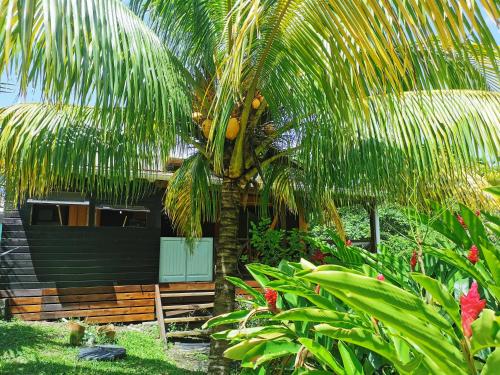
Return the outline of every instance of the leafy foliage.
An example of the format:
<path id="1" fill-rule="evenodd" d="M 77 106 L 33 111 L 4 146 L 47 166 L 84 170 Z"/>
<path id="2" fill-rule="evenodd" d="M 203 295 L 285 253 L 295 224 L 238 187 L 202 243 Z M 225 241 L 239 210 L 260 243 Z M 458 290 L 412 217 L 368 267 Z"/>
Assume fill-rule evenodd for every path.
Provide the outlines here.
<path id="1" fill-rule="evenodd" d="M 407 269 L 401 269 L 393 263 L 394 259 L 382 254 L 371 254 L 360 248 L 347 246 L 332 233 L 329 243 L 320 237 L 315 244 L 329 256 L 325 259 L 332 264 L 316 265 L 304 259 L 297 263 L 284 261 L 276 268 L 261 264 L 248 265 L 248 269 L 264 289 L 278 291 L 277 312 L 261 296 L 245 301 L 250 308 L 210 320 L 206 325 L 210 327 L 231 322 L 239 323 L 239 327 L 217 333 L 217 339 L 230 339 L 231 347 L 225 352 L 229 358 L 240 361 L 245 373 L 273 373 L 278 370 L 293 374 L 312 373 L 364 374 L 378 373 L 427 374 L 455 373 L 460 374 L 492 374 L 500 343 L 500 321 L 494 312 L 498 310 L 498 287 L 490 264 L 496 266 L 495 260 L 500 254 L 500 250 L 489 239 L 483 216 L 479 217 L 465 207 L 460 208 L 466 225 L 461 225 L 452 211 L 440 207 L 438 216 L 418 214 L 421 220 L 448 238 L 455 247 L 450 249 L 422 244 L 422 252 L 419 256 L 420 272 L 410 272 L 409 259 L 405 259 Z M 478 318 L 472 316 L 472 338 L 464 328 L 464 297 L 459 298 L 465 291 L 455 295 L 456 287 L 462 280 L 470 286 L 470 279 L 479 281 L 486 306 Z M 426 274 L 423 260 L 428 257 L 451 268 L 449 280 L 436 269 L 434 278 Z M 480 246 L 481 254 L 479 262 L 472 264 L 463 250 L 469 246 L 472 240 Z M 259 318 L 259 325 L 247 328 L 248 321 Z M 481 311 L 484 306 L 480 304 L 476 307 Z M 382 273 L 386 278 L 376 277 Z"/>

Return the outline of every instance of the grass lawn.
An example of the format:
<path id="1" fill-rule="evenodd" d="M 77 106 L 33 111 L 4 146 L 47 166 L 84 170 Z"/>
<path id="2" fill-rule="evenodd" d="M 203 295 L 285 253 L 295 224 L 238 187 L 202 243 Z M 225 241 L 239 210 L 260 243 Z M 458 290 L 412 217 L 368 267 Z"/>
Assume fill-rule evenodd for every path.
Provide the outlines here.
<path id="1" fill-rule="evenodd" d="M 117 344 L 126 348 L 127 352 L 126 359 L 114 362 L 78 361 L 76 357 L 79 349 L 69 346 L 66 323 L 30 323 L 18 321 L 8 322 L 0 321 L 0 374 L 12 374 L 19 375 L 23 374 L 36 375 L 83 374 L 107 375 L 130 374 L 152 375 L 157 374 L 188 375 L 201 374 L 201 372 L 195 372 L 179 368 L 173 361 L 168 358 L 161 342 L 158 338 L 156 327 L 150 327 L 145 330 L 120 329 L 117 334 Z"/>

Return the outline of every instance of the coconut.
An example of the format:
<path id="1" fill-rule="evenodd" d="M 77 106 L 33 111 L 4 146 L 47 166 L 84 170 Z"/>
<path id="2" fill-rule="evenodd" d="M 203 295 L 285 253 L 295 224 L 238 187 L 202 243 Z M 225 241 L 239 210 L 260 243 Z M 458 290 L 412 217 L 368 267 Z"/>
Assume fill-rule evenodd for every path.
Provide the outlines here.
<path id="1" fill-rule="evenodd" d="M 202 121 L 200 120 L 203 118 L 203 114 L 200 112 L 193 112 L 192 115 L 192 120 L 196 122 Z"/>
<path id="2" fill-rule="evenodd" d="M 226 138 L 231 141 L 235 139 L 236 139 L 237 136 L 239 132 L 240 128 L 239 120 L 237 118 L 233 117 L 229 119 L 228 125 L 226 131 Z"/>
<path id="3" fill-rule="evenodd" d="M 202 126 L 202 131 L 204 136 L 208 139 L 210 134 L 212 124 L 212 120 L 208 119 L 207 119 L 203 121 Z"/>
<path id="4" fill-rule="evenodd" d="M 261 102 L 258 98 L 254 98 L 256 99 L 253 99 L 252 104 L 252 108 L 256 110 L 260 107 L 261 103 Z"/>

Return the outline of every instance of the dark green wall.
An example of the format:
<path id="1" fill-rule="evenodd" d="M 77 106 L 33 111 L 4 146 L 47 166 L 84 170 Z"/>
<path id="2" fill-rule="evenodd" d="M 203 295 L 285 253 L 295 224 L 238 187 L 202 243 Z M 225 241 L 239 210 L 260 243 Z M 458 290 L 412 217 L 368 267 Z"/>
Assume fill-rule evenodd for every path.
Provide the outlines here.
<path id="1" fill-rule="evenodd" d="M 158 273 L 160 237 L 161 195 L 157 194 L 133 204 L 147 206 L 151 211 L 146 228 L 96 227 L 31 226 L 29 222 L 31 207 L 28 203 L 18 210 L 6 210 L 3 225 L 0 253 L 11 252 L 0 257 L 0 289 L 17 289 L 88 286 L 123 284 L 149 284 L 158 282 Z M 91 225 L 93 225 L 94 205 L 91 204 L 90 211 Z"/>

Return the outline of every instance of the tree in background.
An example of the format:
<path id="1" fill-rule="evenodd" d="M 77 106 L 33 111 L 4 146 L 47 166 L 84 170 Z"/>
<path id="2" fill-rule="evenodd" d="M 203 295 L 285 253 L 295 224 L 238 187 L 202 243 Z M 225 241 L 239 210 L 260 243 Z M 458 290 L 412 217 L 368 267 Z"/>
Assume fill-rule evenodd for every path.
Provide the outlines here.
<path id="1" fill-rule="evenodd" d="M 287 206 L 290 211 L 319 217 L 333 196 L 383 196 L 404 200 L 408 187 L 416 187 L 420 198 L 456 196 L 465 202 L 477 200 L 467 187 L 480 159 L 487 164 L 494 163 L 499 144 L 499 94 L 494 92 L 499 74 L 497 62 L 499 49 L 486 25 L 481 8 L 496 21 L 499 17 L 498 3 L 488 0 L 473 2 L 446 1 L 302 0 L 131 0 L 129 6 L 118 0 L 65 1 L 0 0 L 0 75 L 8 71 L 18 77 L 21 95 L 33 84 L 43 88 L 43 104 L 23 104 L 4 109 L 1 114 L 0 159 L 4 161 L 3 172 L 17 198 L 67 188 L 129 200 L 143 192 L 144 170 L 160 170 L 176 146 L 190 155 L 170 181 L 163 205 L 179 232 L 191 237 L 201 235 L 201 221 L 218 220 L 221 228 L 217 246 L 214 315 L 233 309 L 234 287 L 224 277 L 235 273 L 237 261 L 237 230 L 240 198 L 253 189 L 262 191 L 262 202 L 272 200 L 276 209 Z M 212 343 L 209 373 L 222 374 L 228 369 L 221 354 L 225 347 L 223 342 Z"/>

